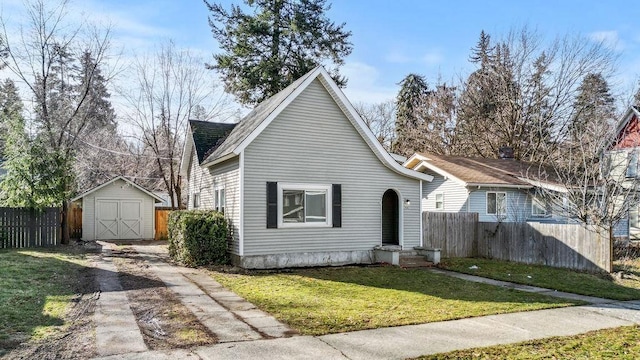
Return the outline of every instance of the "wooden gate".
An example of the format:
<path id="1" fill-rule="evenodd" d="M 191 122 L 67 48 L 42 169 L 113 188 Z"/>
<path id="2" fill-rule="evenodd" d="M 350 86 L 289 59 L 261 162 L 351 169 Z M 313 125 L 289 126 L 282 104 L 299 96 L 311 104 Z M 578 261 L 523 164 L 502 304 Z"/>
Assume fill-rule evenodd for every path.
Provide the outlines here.
<path id="1" fill-rule="evenodd" d="M 155 240 L 164 240 L 168 239 L 168 221 L 169 213 L 171 212 L 171 208 L 155 208 Z"/>

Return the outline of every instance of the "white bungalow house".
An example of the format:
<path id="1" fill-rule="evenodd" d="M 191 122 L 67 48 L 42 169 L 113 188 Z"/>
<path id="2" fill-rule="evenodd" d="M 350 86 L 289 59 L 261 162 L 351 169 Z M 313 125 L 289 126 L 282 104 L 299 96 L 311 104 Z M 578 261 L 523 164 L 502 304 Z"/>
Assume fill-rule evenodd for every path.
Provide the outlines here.
<path id="1" fill-rule="evenodd" d="M 435 155 L 423 153 L 416 153 L 404 162 L 405 167 L 433 176 L 433 182 L 423 182 L 421 205 L 423 211 L 456 212 L 476 212 L 480 222 L 517 222 L 530 221 L 563 222 L 567 220 L 561 209 L 550 205 L 537 195 L 537 189 L 542 188 L 565 194 L 567 190 L 562 186 L 552 182 L 545 176 L 540 176 L 540 168 L 532 164 L 508 158 L 493 159 Z"/>
<path id="2" fill-rule="evenodd" d="M 245 268 L 276 268 L 302 266 L 335 265 L 375 262 L 374 248 L 384 244 L 393 244 L 405 250 L 421 245 L 421 210 L 420 203 L 422 183 L 432 181 L 432 176 L 403 167 L 385 151 L 324 68 L 318 67 L 259 105 L 237 124 L 227 124 L 192 121 L 182 157 L 181 172 L 188 181 L 189 209 L 199 208 L 223 211 L 232 224 L 233 234 L 229 249 L 234 263 Z"/>

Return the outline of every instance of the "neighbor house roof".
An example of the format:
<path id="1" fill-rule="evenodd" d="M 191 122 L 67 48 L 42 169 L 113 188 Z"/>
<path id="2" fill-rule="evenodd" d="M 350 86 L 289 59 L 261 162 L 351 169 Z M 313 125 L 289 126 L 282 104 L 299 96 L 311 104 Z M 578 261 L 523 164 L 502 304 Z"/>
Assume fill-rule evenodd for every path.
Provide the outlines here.
<path id="1" fill-rule="evenodd" d="M 202 166 L 210 166 L 238 156 L 286 107 L 316 79 L 320 81 L 346 116 L 374 153 L 385 166 L 400 174 L 422 180 L 431 181 L 432 176 L 407 169 L 399 164 L 381 145 L 325 69 L 321 65 L 314 69 L 295 81 L 284 89 L 258 105 L 238 123 L 219 146 L 210 152 L 201 163 Z M 186 174 L 189 148 L 190 141 L 185 141 L 185 151 L 182 158 L 181 173 Z"/>
<path id="2" fill-rule="evenodd" d="M 71 200 L 72 202 L 81 199 L 86 196 L 113 183 L 118 180 L 122 180 L 131 186 L 145 193 L 156 200 L 156 202 L 162 202 L 163 200 L 162 198 L 144 188 L 132 181 L 128 179 L 123 176 L 117 176 L 108 181 L 89 190 L 77 196 Z"/>
<path id="3" fill-rule="evenodd" d="M 564 187 L 558 182 L 554 180 L 553 172 L 541 165 L 510 159 L 500 159 L 478 158 L 436 155 L 424 153 L 416 153 L 405 162 L 404 166 L 420 171 L 421 169 L 426 168 L 438 174 L 458 182 L 465 186 L 498 187 L 511 187 L 528 189 L 535 186 L 548 188 L 557 191 L 564 191 Z"/>
<path id="4" fill-rule="evenodd" d="M 635 106 L 630 106 L 626 113 L 620 118 L 616 131 L 616 138 L 613 144 L 611 145 L 610 150 L 617 150 L 636 147 L 640 146 L 640 109 Z"/>

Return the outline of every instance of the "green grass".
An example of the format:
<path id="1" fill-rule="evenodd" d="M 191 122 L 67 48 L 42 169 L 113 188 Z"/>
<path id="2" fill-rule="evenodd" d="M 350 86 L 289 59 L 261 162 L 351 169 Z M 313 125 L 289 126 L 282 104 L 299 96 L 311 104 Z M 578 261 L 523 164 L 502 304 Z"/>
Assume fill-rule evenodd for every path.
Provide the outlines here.
<path id="1" fill-rule="evenodd" d="M 57 326 L 64 325 L 63 317 L 67 307 L 74 293 L 74 284 L 79 272 L 83 270 L 84 258 L 81 254 L 70 254 L 58 251 L 38 250 L 1 250 L 0 256 L 0 355 L 5 350 L 13 347 L 19 343 L 28 339 L 41 339 L 53 331 Z"/>
<path id="2" fill-rule="evenodd" d="M 510 345 L 506 345 L 478 348 L 420 357 L 421 360 L 468 359 L 583 359 L 637 359 L 640 353 L 640 326 L 630 326 L 612 329 L 600 330 L 574 336 L 549 338 Z"/>
<path id="3" fill-rule="evenodd" d="M 383 327 L 440 321 L 493 314 L 515 312 L 574 305 L 576 302 L 461 280 L 417 269 L 403 269 L 395 267 L 345 267 L 296 270 L 288 273 L 259 273 L 243 275 L 212 272 L 212 276 L 222 284 L 303 334 L 317 335 Z"/>
<path id="4" fill-rule="evenodd" d="M 630 280 L 618 281 L 607 274 L 594 274 L 538 265 L 528 265 L 511 262 L 483 259 L 455 258 L 457 259 L 446 259 L 439 265 L 445 269 L 500 280 L 558 290 L 578 294 L 618 300 L 629 300 L 640 299 L 640 280 Z M 477 265 L 478 269 L 470 269 L 472 265 Z"/>

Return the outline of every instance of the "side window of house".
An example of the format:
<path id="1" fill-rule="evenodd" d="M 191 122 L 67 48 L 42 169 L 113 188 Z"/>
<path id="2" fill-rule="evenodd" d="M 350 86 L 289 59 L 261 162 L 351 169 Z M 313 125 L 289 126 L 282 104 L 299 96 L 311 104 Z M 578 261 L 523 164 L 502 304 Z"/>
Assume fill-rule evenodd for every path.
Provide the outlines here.
<path id="1" fill-rule="evenodd" d="M 198 193 L 194 193 L 193 196 L 193 208 L 199 208 L 200 206 L 200 194 Z"/>
<path id="2" fill-rule="evenodd" d="M 444 210 L 444 193 L 436 193 L 435 196 L 435 209 L 438 210 Z"/>
<path id="3" fill-rule="evenodd" d="M 486 211 L 488 215 L 494 215 L 505 216 L 506 214 L 507 200 L 507 196 L 506 192 L 487 192 L 486 201 L 486 207 L 487 207 Z"/>
<path id="4" fill-rule="evenodd" d="M 214 209 L 224 214 L 225 210 L 225 189 L 223 188 L 217 188 L 214 192 Z"/>
<path id="5" fill-rule="evenodd" d="M 629 159 L 627 167 L 626 176 L 634 178 L 638 176 L 638 162 L 639 156 L 638 150 L 634 150 L 629 153 L 628 157 Z"/>
<path id="6" fill-rule="evenodd" d="M 331 208 L 331 185 L 298 185 L 280 184 L 278 194 L 281 206 L 279 222 L 284 226 L 291 225 L 307 225 L 311 226 L 316 225 L 329 225 L 329 211 Z"/>
<path id="7" fill-rule="evenodd" d="M 533 197 L 532 200 L 532 216 L 536 217 L 540 217 L 547 216 L 548 212 L 547 207 L 544 201 L 538 197 Z"/>

